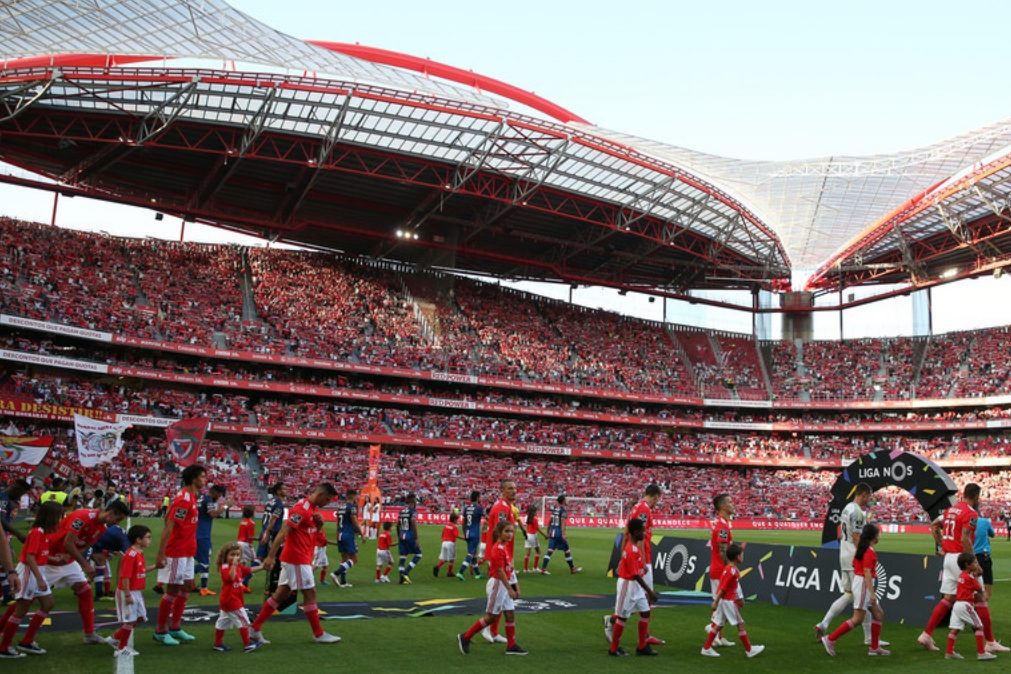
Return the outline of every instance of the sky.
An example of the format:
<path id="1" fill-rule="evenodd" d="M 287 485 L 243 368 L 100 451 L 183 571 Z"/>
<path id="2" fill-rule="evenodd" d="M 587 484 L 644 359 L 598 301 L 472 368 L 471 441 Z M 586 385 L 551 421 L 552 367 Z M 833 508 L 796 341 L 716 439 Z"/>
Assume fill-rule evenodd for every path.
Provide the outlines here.
<path id="1" fill-rule="evenodd" d="M 975 3 L 969 13 L 947 2 L 730 2 L 630 1 L 622 3 L 515 0 L 505 3 L 387 1 L 373 3 L 233 0 L 235 7 L 280 30 L 302 38 L 361 43 L 430 58 L 509 82 L 560 104 L 600 126 L 706 152 L 747 159 L 789 159 L 884 153 L 916 148 L 1011 116 L 1011 90 L 1001 79 L 1011 58 L 1006 48 L 1011 3 Z M 935 332 L 1011 322 L 1011 303 L 997 302 L 1011 279 L 960 282 L 934 292 Z M 131 235 L 178 236 L 179 220 L 154 221 L 151 213 L 76 198 L 61 200 L 58 224 Z M 912 302 L 905 298 L 844 314 L 845 336 L 908 334 L 913 329 Z M 751 332 L 751 315 L 671 302 L 667 317 L 674 322 Z M 573 300 L 659 320 L 663 317 L 662 303 L 599 289 L 578 289 Z M 0 213 L 49 222 L 52 195 L 0 185 Z M 816 337 L 839 338 L 838 312 L 816 315 Z M 187 239 L 234 240 L 215 230 L 187 225 Z M 536 291 L 566 299 L 569 287 L 536 287 Z"/>

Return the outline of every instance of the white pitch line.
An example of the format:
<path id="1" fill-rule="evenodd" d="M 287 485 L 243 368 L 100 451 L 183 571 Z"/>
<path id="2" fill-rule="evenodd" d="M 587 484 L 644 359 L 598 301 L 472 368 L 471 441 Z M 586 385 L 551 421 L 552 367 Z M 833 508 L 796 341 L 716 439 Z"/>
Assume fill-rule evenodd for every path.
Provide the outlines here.
<path id="1" fill-rule="evenodd" d="M 114 674 L 134 674 L 134 655 L 123 654 L 115 658 L 116 665 Z M 128 648 L 132 648 L 134 644 L 134 636 L 132 631 L 128 643 Z"/>

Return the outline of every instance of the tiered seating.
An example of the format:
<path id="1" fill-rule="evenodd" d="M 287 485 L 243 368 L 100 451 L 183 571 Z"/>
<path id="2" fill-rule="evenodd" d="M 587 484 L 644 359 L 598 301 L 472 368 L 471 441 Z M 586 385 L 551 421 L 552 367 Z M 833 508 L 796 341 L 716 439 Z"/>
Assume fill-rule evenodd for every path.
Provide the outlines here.
<path id="1" fill-rule="evenodd" d="M 795 342 L 791 340 L 781 340 L 768 346 L 771 356 L 770 381 L 775 399 L 790 400 L 799 398 L 799 393 L 802 388 L 802 383 L 797 374 L 797 348 Z"/>
<path id="2" fill-rule="evenodd" d="M 966 377 L 957 381 L 953 393 L 954 397 L 973 397 L 999 394 L 1011 391 L 1011 385 L 1008 380 L 1011 375 L 1011 333 L 1007 327 L 976 331 L 972 340 L 966 356 Z"/>
<path id="3" fill-rule="evenodd" d="M 805 366 L 811 377 L 809 388 L 813 400 L 822 399 L 873 399 L 875 394 L 874 379 L 880 368 L 882 341 L 878 339 L 864 339 L 860 340 L 830 341 L 812 341 L 804 345 L 803 358 Z"/>
<path id="4" fill-rule="evenodd" d="M 749 337 L 732 336 L 718 332 L 715 337 L 721 352 L 721 363 L 722 377 L 724 381 L 732 384 L 741 399 L 761 400 L 769 397 L 764 385 L 762 373 L 755 341 Z"/>

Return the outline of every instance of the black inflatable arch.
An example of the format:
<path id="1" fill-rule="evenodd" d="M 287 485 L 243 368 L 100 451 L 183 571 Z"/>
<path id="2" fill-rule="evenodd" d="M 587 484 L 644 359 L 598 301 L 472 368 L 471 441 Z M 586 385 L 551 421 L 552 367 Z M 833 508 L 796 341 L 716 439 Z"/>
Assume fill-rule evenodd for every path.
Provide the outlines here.
<path id="1" fill-rule="evenodd" d="M 943 469 L 931 461 L 920 456 L 899 450 L 890 451 L 879 449 L 855 460 L 841 472 L 831 491 L 832 498 L 823 526 L 822 545 L 837 541 L 839 519 L 843 509 L 851 499 L 856 485 L 861 482 L 867 483 L 874 491 L 892 486 L 901 488 L 913 495 L 932 520 L 957 501 L 958 489 L 954 482 Z"/>

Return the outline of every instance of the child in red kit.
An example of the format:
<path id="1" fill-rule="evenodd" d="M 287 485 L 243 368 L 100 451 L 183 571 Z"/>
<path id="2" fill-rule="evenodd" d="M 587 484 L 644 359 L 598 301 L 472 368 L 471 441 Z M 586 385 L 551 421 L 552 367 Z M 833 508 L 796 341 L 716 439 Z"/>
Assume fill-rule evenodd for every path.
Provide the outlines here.
<path id="1" fill-rule="evenodd" d="M 219 615 L 215 624 L 215 634 L 213 650 L 220 652 L 230 652 L 231 648 L 223 643 L 224 631 L 228 629 L 238 629 L 244 645 L 244 652 L 251 652 L 265 645 L 263 641 L 252 641 L 250 635 L 250 621 L 244 605 L 245 584 L 243 580 L 263 567 L 251 567 L 244 565 L 242 557 L 243 553 L 238 543 L 225 544 L 219 552 L 216 562 L 221 575 L 221 591 L 219 597 Z"/>
<path id="2" fill-rule="evenodd" d="M 437 564 L 433 568 L 433 576 L 437 577 L 442 566 L 448 564 L 447 577 L 452 577 L 455 561 L 455 552 L 456 540 L 460 537 L 457 523 L 459 519 L 459 515 L 453 512 L 450 516 L 450 523 L 445 525 L 442 531 L 441 538 L 441 548 Z"/>
<path id="3" fill-rule="evenodd" d="M 754 657 L 764 651 L 764 645 L 751 644 L 740 609 L 744 602 L 738 590 L 740 581 L 739 566 L 742 560 L 743 550 L 738 543 L 730 543 L 725 552 L 727 562 L 723 570 L 712 604 L 713 616 L 707 639 L 700 654 L 709 657 L 720 657 L 719 653 L 712 647 L 724 624 L 736 625 L 739 637 L 748 657 Z"/>
<path id="4" fill-rule="evenodd" d="M 639 612 L 637 655 L 648 656 L 659 655 L 648 643 L 649 637 L 650 605 L 657 601 L 657 596 L 644 580 L 645 560 L 643 554 L 643 542 L 645 534 L 645 523 L 637 517 L 628 521 L 628 535 L 617 570 L 617 581 L 615 611 L 611 618 L 611 636 L 609 656 L 624 656 L 628 654 L 620 647 L 620 640 L 626 623 L 633 612 Z"/>
<path id="5" fill-rule="evenodd" d="M 135 655 L 139 653 L 128 645 L 136 624 L 147 621 L 147 613 L 142 590 L 146 589 L 146 574 L 156 569 L 156 565 L 146 565 L 143 550 L 151 545 L 152 540 L 151 529 L 142 525 L 134 525 L 126 534 L 131 547 L 124 553 L 119 565 L 115 596 L 117 613 L 121 626 L 113 636 L 116 646 L 115 656 Z"/>
<path id="6" fill-rule="evenodd" d="M 382 524 L 382 532 L 378 535 L 376 557 L 376 568 L 375 583 L 390 583 L 388 576 L 392 568 L 392 554 L 390 550 L 392 543 L 392 522 L 387 521 Z"/>
<path id="7" fill-rule="evenodd" d="M 978 579 L 982 573 L 982 569 L 973 553 L 960 553 L 956 561 L 961 572 L 957 582 L 956 597 L 949 622 L 949 632 L 945 659 L 964 659 L 954 649 L 956 639 L 960 631 L 967 626 L 973 627 L 976 643 L 978 660 L 996 660 L 996 655 L 986 651 L 983 622 L 975 610 L 975 603 L 981 599 L 983 589 Z"/>

